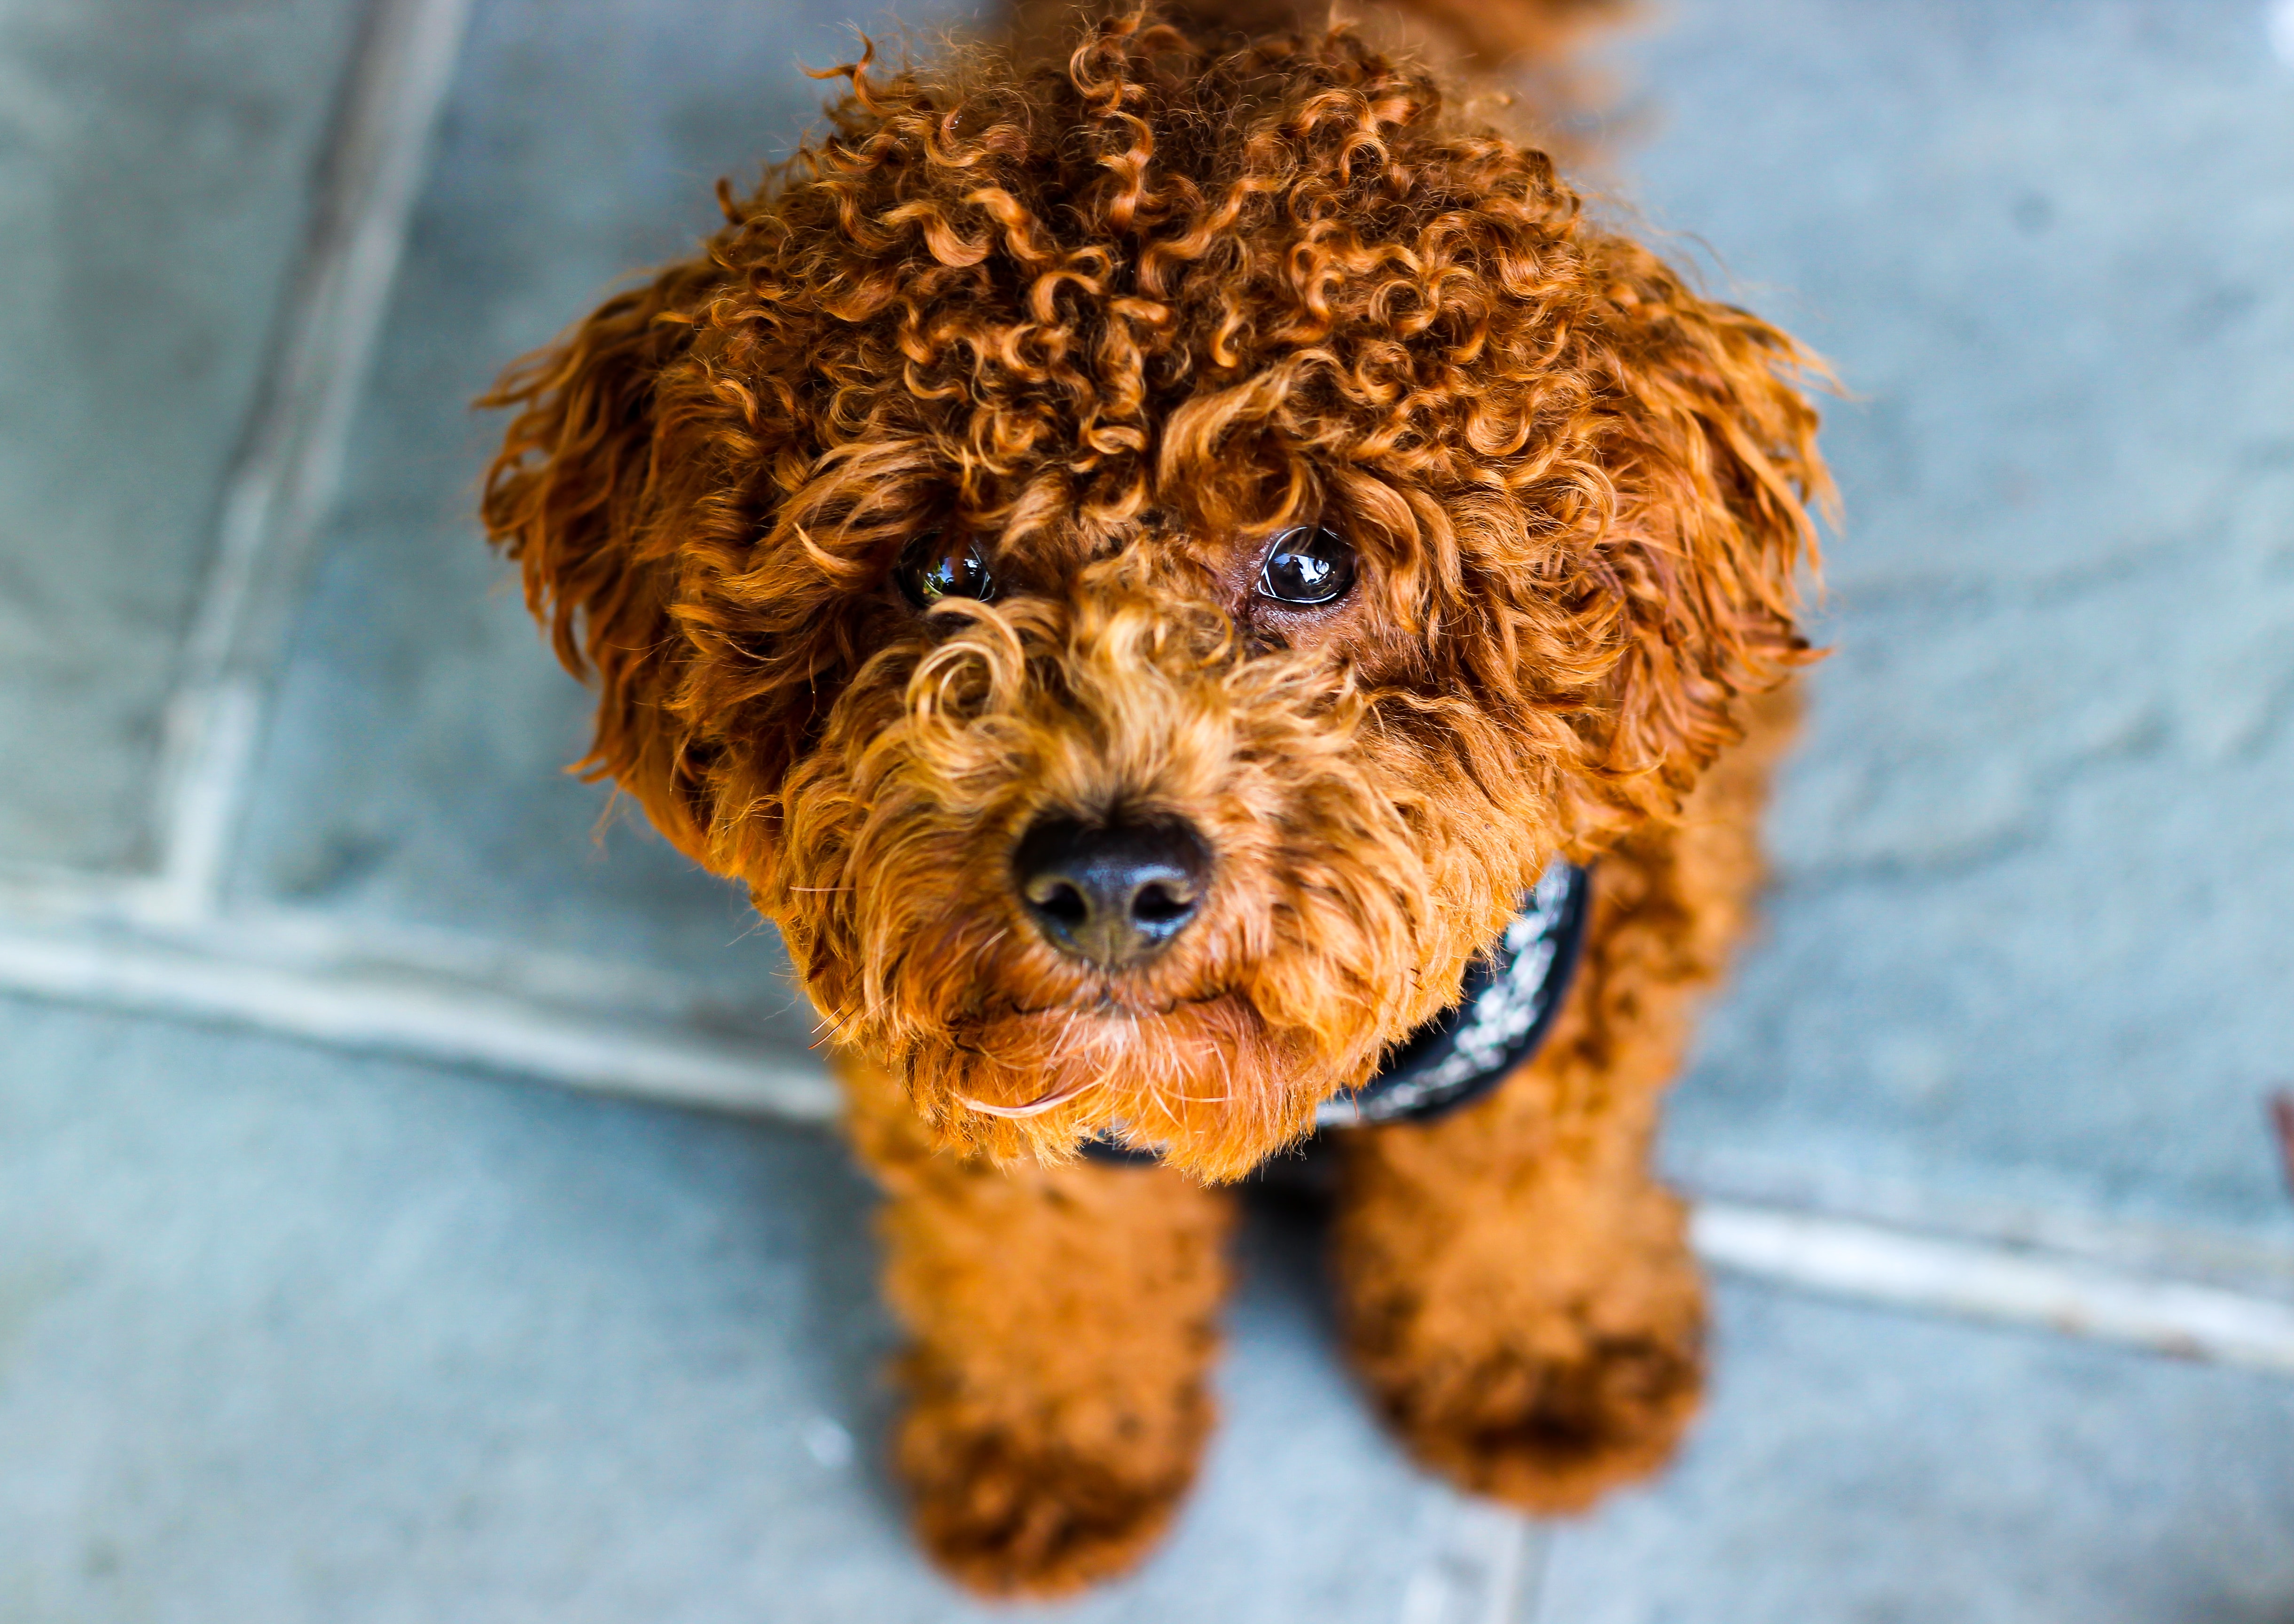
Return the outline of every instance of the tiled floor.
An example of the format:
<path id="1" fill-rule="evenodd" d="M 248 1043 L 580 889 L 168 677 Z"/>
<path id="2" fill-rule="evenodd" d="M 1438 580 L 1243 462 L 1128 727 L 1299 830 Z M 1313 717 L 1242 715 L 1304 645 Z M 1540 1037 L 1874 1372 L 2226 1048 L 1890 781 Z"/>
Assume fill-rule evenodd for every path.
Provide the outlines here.
<path id="1" fill-rule="evenodd" d="M 1834 361 L 1853 397 L 1833 407 L 1826 432 L 1849 520 L 1829 556 L 1831 660 L 1815 676 L 1813 727 L 1775 809 L 1772 922 L 1674 1115 L 1685 1163 L 1788 1168 L 1820 1156 L 1843 1184 L 1874 1176 L 2208 1222 L 2294 1241 L 2294 1222 L 2258 1105 L 2294 1052 L 2294 66 L 2267 48 L 2264 6 L 2243 0 L 2012 6 L 1780 0 L 1687 7 L 1639 57 L 1662 126 L 1635 165 L 1634 195 L 1655 220 L 1709 242 L 1747 299 L 1786 320 Z"/>
<path id="2" fill-rule="evenodd" d="M 711 187 L 720 173 L 752 182 L 763 155 L 782 149 L 819 95 L 793 64 L 836 58 L 835 7 L 774 7 L 770 26 L 742 25 L 757 9 L 700 0 L 634 5 L 589 0 L 503 0 L 476 7 L 375 370 L 354 430 L 346 484 L 288 658 L 234 884 L 240 897 L 318 908 L 346 921 L 411 922 L 656 970 L 677 987 L 689 1018 L 721 1031 L 756 1028 L 801 1048 L 809 1018 L 793 1014 L 777 943 L 736 892 L 699 875 L 630 818 L 597 839 L 603 794 L 561 772 L 584 748 L 585 698 L 549 656 L 505 572 L 479 540 L 471 518 L 476 477 L 500 424 L 468 409 L 507 361 L 539 345 L 630 273 L 687 250 L 718 217 Z"/>
<path id="3" fill-rule="evenodd" d="M 1752 1289 L 1724 1291 L 1718 1330 L 1719 1389 L 1704 1426 L 1675 1472 L 1652 1490 L 1618 1497 L 1590 1520 L 1557 1533 L 1545 1578 L 1539 1624 L 1800 1624 L 1817 1620 L 1997 1624 L 2282 1624 L 2294 1609 L 2294 1387 L 2241 1373 L 2127 1357 L 2045 1334 L 1984 1330 Z"/>
<path id="4" fill-rule="evenodd" d="M 224 482 L 259 386 L 277 310 L 295 267 L 332 106 L 356 30 L 357 0 L 188 0 L 179 7 L 141 0 L 0 4 L 0 858 L 117 871 L 152 860 L 154 779 L 165 704 L 209 550 Z"/>
<path id="5" fill-rule="evenodd" d="M 866 1191 L 833 1146 L 811 1134 L 564 1094 L 272 1039 L 0 999 L 0 1618 L 333 1624 L 752 1620 L 871 1624 L 980 1617 L 919 1565 L 879 1467 L 888 1330 L 871 1293 Z M 1138 1579 L 1045 1619 L 1271 1624 L 1637 1624 L 1881 1619 L 1952 1624 L 2278 1624 L 2294 1607 L 2294 1386 L 2046 1336 L 1926 1321 L 1730 1284 L 1721 1291 L 1716 1402 L 1675 1474 L 1554 1534 L 1535 1611 L 1447 1612 L 1438 1587 L 1472 1514 L 1407 1470 L 1372 1425 L 1332 1357 L 1311 1225 L 1277 1211 L 1252 1226 L 1223 1382 L 1226 1421 L 1203 1484 L 1171 1543 Z"/>

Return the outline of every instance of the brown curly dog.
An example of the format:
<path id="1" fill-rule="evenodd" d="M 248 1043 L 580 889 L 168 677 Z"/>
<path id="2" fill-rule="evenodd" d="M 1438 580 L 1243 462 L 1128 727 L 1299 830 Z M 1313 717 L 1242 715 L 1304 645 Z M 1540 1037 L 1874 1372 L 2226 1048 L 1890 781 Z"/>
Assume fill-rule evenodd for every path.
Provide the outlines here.
<path id="1" fill-rule="evenodd" d="M 959 51 L 931 70 L 848 65 L 825 133 L 728 215 L 701 256 L 609 302 L 489 397 L 517 410 L 484 502 L 564 661 L 600 687 L 592 765 L 698 864 L 744 881 L 785 943 L 840 1051 L 856 1145 L 885 1190 L 886 1291 L 910 1335 L 897 1458 L 931 1551 L 981 1591 L 1054 1594 L 1124 1569 L 1166 1526 L 1203 1449 L 1233 1181 L 1300 1139 L 1496 970 L 1542 877 L 1597 862 L 1574 976 L 1532 1052 L 1511 1027 L 1502 1085 L 1452 1111 L 1343 1131 L 1335 1248 L 1346 1330 L 1363 1377 L 1417 1456 L 1468 1487 L 1537 1511 L 1568 1509 L 1664 1459 L 1697 1401 L 1703 1307 L 1680 1206 L 1645 1167 L 1658 1094 L 1680 1058 L 1693 1003 L 1743 930 L 1759 866 L 1753 823 L 1786 709 L 1776 690 L 1808 656 L 1794 613 L 1821 473 L 1802 350 L 1757 318 L 1698 296 L 1649 251 L 1590 223 L 1543 152 L 1458 111 L 1424 59 L 1535 46 L 1579 4 L 1422 7 L 1409 51 L 1265 8 L 1141 14 L 1020 24 L 1022 49 Z"/>

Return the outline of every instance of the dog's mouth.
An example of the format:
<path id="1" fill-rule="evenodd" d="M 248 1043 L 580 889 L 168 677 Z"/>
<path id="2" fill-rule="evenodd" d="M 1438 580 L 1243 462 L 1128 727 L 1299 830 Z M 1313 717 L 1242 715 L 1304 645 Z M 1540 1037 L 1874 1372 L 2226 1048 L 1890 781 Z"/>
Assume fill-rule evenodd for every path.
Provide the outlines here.
<path id="1" fill-rule="evenodd" d="M 1132 1022 L 1169 1019 L 1190 1008 L 1216 1003 L 1242 995 L 1235 987 L 1222 985 L 1200 993 L 1169 995 L 1158 993 L 1139 994 L 1120 986 L 1104 985 L 1089 988 L 1075 998 L 1028 1003 L 1016 998 L 991 1001 L 975 1026 L 1006 1020 L 1067 1020 L 1087 1019 Z"/>
<path id="2" fill-rule="evenodd" d="M 1086 1106 L 1094 1091 L 1119 1092 L 1127 1074 L 1169 1065 L 1169 1056 L 1160 1052 L 1175 1042 L 1193 1050 L 1204 1046 L 1200 1031 L 1170 1032 L 1173 1024 L 1206 1011 L 1226 1018 L 1216 1023 L 1257 1028 L 1260 1025 L 1243 995 L 1232 987 L 1222 987 L 1195 995 L 1163 998 L 1125 996 L 1110 987 L 1075 1001 L 1030 1005 L 1012 1003 L 950 1033 L 953 1048 L 984 1059 L 1020 1047 L 1045 1056 L 1047 1074 L 1039 1091 L 1019 1100 L 957 1095 L 957 1103 L 979 1115 L 1014 1121 L 1033 1118 L 1070 1103 Z M 1224 1104 L 1224 1100 L 1192 1099 L 1192 1104 Z M 1232 1082 L 1232 1060 L 1223 1068 Z"/>
<path id="3" fill-rule="evenodd" d="M 1309 1043 L 1271 1029 L 1242 992 L 1228 988 L 1161 1001 L 1094 999 L 1049 1006 L 1005 1005 L 910 1053 L 910 1080 L 920 1101 L 955 1136 L 996 1148 L 1064 1156 L 1088 1140 L 1111 1138 L 1157 1148 L 1169 1162 L 1211 1178 L 1235 1176 L 1309 1128 L 1323 1069 Z"/>

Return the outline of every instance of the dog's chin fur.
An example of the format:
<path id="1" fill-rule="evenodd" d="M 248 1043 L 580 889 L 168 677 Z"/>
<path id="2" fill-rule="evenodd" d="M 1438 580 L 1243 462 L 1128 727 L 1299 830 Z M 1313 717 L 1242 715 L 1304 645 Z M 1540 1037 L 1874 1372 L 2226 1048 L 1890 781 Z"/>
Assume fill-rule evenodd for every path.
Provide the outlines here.
<path id="1" fill-rule="evenodd" d="M 1157 808 L 1186 810 L 1214 848 L 1217 880 L 1202 916 L 1141 970 L 1105 974 L 1046 944 L 1015 906 L 1007 884 L 966 882 L 966 873 L 1001 875 L 1009 865 L 996 841 L 980 860 L 930 872 L 930 865 L 793 896 L 836 900 L 797 908 L 789 936 L 836 1040 L 868 1056 L 903 1084 L 917 1113 L 948 1148 L 997 1158 L 1064 1159 L 1094 1134 L 1158 1150 L 1167 1163 L 1208 1181 L 1232 1179 L 1310 1130 L 1317 1103 L 1366 1079 L 1386 1049 L 1452 999 L 1470 956 L 1496 936 L 1536 861 L 1501 844 L 1445 910 L 1427 907 L 1426 864 L 1401 857 L 1345 884 L 1315 885 L 1230 785 L 1228 795 L 1196 800 L 1165 794 Z"/>
<path id="2" fill-rule="evenodd" d="M 1309 1131 L 1319 1102 L 1367 1078 L 1386 1049 L 1451 1000 L 1470 957 L 1496 936 L 1537 861 L 1502 844 L 1443 910 L 1426 906 L 1426 865 L 1400 858 L 1346 885 L 1314 886 L 1251 815 L 1248 795 L 1197 801 L 1193 820 L 1215 846 L 1219 880 L 1204 914 L 1143 970 L 1107 975 L 1053 948 L 1021 917 L 1005 884 L 967 882 L 965 875 L 1005 871 L 1003 851 L 939 871 L 900 865 L 850 886 L 797 889 L 790 938 L 835 1039 L 887 1070 L 945 1148 L 997 1159 L 1062 1161 L 1094 1135 L 1159 1151 L 1167 1163 L 1208 1181 L 1232 1180 Z M 1164 796 L 1157 806 L 1188 808 L 1185 798 Z"/>

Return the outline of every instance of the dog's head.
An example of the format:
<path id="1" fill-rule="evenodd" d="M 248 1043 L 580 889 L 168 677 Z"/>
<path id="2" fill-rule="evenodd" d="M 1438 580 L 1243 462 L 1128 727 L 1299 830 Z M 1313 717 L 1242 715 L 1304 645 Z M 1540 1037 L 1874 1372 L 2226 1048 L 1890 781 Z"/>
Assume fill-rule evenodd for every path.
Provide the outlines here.
<path id="1" fill-rule="evenodd" d="M 1590 224 L 1539 152 L 1452 120 L 1430 80 L 1339 34 L 1217 52 L 1140 19 L 1101 26 L 1062 68 L 876 76 L 856 65 L 827 134 L 728 216 L 704 256 L 608 304 L 492 397 L 517 408 L 484 507 L 568 663 L 601 684 L 594 767 L 621 783 L 683 850 L 752 888 L 837 1037 L 898 1073 L 923 1116 L 958 1144 L 1057 1156 L 1110 1128 L 1208 1177 L 1233 1176 L 1307 1128 L 1318 1100 L 1365 1079 L 1388 1045 L 1443 1007 L 1556 851 L 1586 855 L 1639 821 L 1668 815 L 1733 730 L 1731 705 L 1804 657 L 1791 611 L 1818 467 L 1793 343 L 1745 313 L 1701 299 L 1643 248 Z"/>

